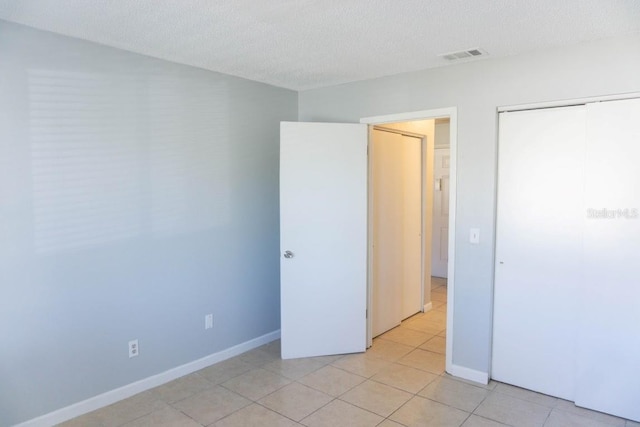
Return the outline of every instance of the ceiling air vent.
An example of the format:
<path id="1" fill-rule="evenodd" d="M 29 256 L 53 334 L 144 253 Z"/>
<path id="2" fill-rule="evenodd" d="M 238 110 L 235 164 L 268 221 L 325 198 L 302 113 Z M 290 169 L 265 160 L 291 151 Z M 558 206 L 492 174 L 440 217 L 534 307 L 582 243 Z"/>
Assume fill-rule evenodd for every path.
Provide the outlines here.
<path id="1" fill-rule="evenodd" d="M 461 51 L 441 54 L 437 56 L 444 58 L 448 61 L 456 61 L 464 59 L 479 57 L 487 56 L 488 54 L 480 48 L 474 48 L 470 49 Z"/>

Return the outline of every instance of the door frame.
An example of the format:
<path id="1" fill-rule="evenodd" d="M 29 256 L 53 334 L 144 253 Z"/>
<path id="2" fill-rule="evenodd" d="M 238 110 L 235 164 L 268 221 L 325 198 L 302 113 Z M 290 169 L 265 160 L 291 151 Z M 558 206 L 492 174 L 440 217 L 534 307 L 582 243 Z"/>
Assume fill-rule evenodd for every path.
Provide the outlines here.
<path id="1" fill-rule="evenodd" d="M 453 365 L 454 310 L 455 306 L 454 297 L 455 275 L 455 240 L 456 234 L 455 229 L 457 190 L 457 107 L 441 108 L 360 118 L 360 123 L 372 126 L 398 122 L 424 120 L 449 117 L 450 121 L 450 158 L 449 221 L 448 250 L 447 313 L 446 352 L 445 356 L 447 372 L 451 373 Z M 367 313 L 371 311 L 372 301 L 372 287 L 370 259 L 370 254 L 368 250 L 367 259 L 368 264 L 367 285 Z M 372 344 L 372 317 L 367 315 L 367 348 Z M 367 180 L 370 182 L 370 175 Z M 422 303 L 424 304 L 424 294 Z"/>

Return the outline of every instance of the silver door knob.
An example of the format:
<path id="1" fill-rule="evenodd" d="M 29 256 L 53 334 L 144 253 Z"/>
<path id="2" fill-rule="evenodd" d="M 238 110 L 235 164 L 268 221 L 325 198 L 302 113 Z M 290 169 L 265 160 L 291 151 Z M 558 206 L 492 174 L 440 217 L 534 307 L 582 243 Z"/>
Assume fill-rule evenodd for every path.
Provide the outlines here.
<path id="1" fill-rule="evenodd" d="M 288 259 L 293 258 L 294 256 L 293 252 L 287 250 L 287 251 L 284 252 L 284 257 Z"/>

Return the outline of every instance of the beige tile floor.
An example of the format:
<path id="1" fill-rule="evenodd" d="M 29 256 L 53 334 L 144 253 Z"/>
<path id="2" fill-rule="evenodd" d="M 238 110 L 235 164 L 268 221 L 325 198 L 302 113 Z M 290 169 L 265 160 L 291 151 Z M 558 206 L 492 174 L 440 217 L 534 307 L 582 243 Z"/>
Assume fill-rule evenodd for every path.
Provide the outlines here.
<path id="1" fill-rule="evenodd" d="M 420 313 L 406 320 L 398 327 L 376 338 L 367 353 L 291 360 L 280 360 L 279 342 L 274 342 L 143 393 L 62 424 L 66 427 L 166 426 L 187 427 L 209 426 L 220 427 L 271 426 L 348 427 L 439 426 L 490 427 L 497 426 L 597 427 L 601 426 L 640 427 L 638 423 L 576 407 L 570 402 L 493 381 L 485 386 L 457 379 L 445 373 L 446 301 L 446 280 L 434 278 L 432 282 L 433 311 Z"/>

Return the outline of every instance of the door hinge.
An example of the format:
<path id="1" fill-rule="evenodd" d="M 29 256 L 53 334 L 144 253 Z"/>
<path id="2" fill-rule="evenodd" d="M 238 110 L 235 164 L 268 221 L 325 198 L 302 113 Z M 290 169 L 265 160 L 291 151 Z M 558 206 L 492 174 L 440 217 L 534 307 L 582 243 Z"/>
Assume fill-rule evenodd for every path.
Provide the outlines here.
<path id="1" fill-rule="evenodd" d="M 368 319 L 368 309 L 366 309 L 365 312 L 365 318 Z"/>

